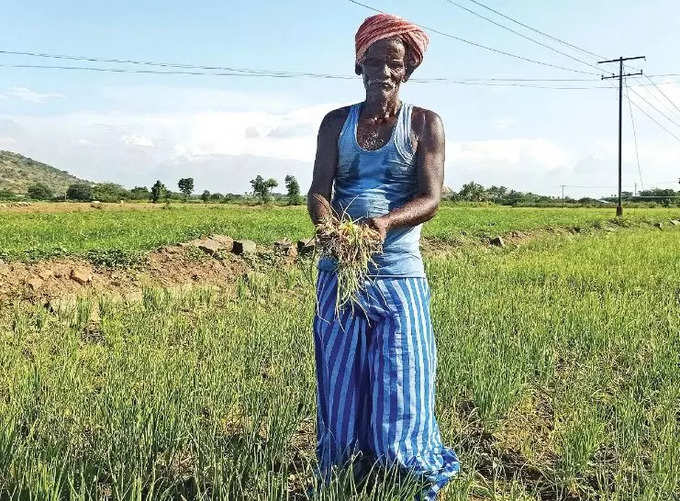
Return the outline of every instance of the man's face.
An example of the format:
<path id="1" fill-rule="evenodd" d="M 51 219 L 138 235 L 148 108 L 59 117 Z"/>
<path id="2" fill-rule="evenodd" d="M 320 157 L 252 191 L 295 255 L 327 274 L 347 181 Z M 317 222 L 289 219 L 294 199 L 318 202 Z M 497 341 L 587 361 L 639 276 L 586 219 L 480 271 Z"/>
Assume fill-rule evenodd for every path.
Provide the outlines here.
<path id="1" fill-rule="evenodd" d="M 384 100 L 398 93 L 400 85 L 406 76 L 407 70 L 405 62 L 406 52 L 403 42 L 397 38 L 390 38 L 376 41 L 367 50 L 362 61 L 357 67 L 362 75 L 367 97 Z"/>

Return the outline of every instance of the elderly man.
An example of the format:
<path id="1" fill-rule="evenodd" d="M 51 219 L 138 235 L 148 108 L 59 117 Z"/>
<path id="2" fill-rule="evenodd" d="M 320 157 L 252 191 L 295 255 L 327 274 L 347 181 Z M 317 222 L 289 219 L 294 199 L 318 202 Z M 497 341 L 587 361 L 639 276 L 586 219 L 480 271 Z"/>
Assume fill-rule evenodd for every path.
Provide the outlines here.
<path id="1" fill-rule="evenodd" d="M 334 261 L 329 257 L 320 259 L 316 291 L 318 304 L 313 323 L 317 382 L 317 454 L 322 481 L 328 480 L 332 465 L 341 465 L 350 459 L 359 467 L 378 463 L 414 474 L 427 485 L 418 498 L 434 499 L 438 491 L 460 470 L 456 453 L 443 445 L 434 412 L 436 349 L 430 317 L 430 292 L 419 249 L 421 225 L 435 215 L 440 201 L 444 162 L 444 132 L 440 117 L 434 112 L 402 102 L 399 97 L 400 87 L 421 63 L 429 38 L 419 27 L 396 16 L 381 14 L 367 18 L 356 34 L 355 72 L 363 78 L 365 101 L 329 112 L 321 122 L 312 184 L 308 194 L 308 209 L 313 222 L 318 225 L 327 210 L 313 195 L 323 195 L 336 211 L 346 210 L 351 217 L 375 228 L 383 239 L 383 253 L 375 257 L 376 264 L 369 269 L 370 278 L 360 296 L 361 308 L 345 308 L 334 314 L 337 281 Z"/>

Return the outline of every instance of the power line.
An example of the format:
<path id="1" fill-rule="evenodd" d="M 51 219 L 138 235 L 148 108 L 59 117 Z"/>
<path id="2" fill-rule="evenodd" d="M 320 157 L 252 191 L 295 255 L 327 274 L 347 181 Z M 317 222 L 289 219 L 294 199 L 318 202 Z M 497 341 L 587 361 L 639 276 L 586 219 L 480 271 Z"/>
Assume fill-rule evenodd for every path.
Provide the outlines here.
<path id="1" fill-rule="evenodd" d="M 676 122 L 663 112 L 660 110 L 641 95 L 636 91 L 633 89 L 631 89 L 632 92 L 641 99 L 648 105 L 660 114 L 669 121 L 675 125 L 679 127 L 680 127 L 680 124 Z"/>
<path id="2" fill-rule="evenodd" d="M 673 100 L 672 100 L 664 93 L 660 87 L 658 87 L 656 83 L 648 76 L 646 76 L 647 80 L 650 81 L 660 94 L 667 99 L 670 104 L 677 110 L 680 111 L 680 107 L 678 107 Z"/>
<path id="3" fill-rule="evenodd" d="M 469 0 L 469 1 L 494 13 L 523 27 L 540 34 L 555 41 L 599 59 L 605 59 L 605 57 L 594 53 L 585 49 L 544 32 L 517 20 L 476 0 Z"/>
<path id="4" fill-rule="evenodd" d="M 108 63 L 138 65 L 169 68 L 177 68 L 187 70 L 200 70 L 221 71 L 233 73 L 242 73 L 250 75 L 277 76 L 281 76 L 285 77 L 292 76 L 299 77 L 336 78 L 349 79 L 354 77 L 321 73 L 295 72 L 271 70 L 263 70 L 212 65 L 213 66 L 138 60 L 117 58 L 107 58 L 87 56 L 78 56 L 25 51 L 20 51 L 0 50 L 0 54 L 11 55 L 21 55 L 34 57 L 67 60 L 84 61 L 94 63 Z"/>
<path id="5" fill-rule="evenodd" d="M 655 119 L 636 103 L 632 100 L 630 100 L 630 103 L 634 106 L 651 120 L 673 137 L 680 142 L 680 137 L 677 136 L 669 130 L 663 125 Z"/>
<path id="6" fill-rule="evenodd" d="M 600 75 L 597 73 L 575 69 L 553 64 L 538 60 L 522 56 L 465 39 L 461 37 L 447 33 L 425 25 L 413 23 L 424 29 L 443 36 L 492 52 L 535 64 L 581 74 Z M 385 13 L 381 10 L 355 0 L 347 0 L 350 2 L 376 12 Z"/>
<path id="7" fill-rule="evenodd" d="M 632 110 L 629 94 L 629 89 L 628 84 L 625 79 L 624 82 L 626 89 L 626 97 L 628 101 L 630 115 L 634 137 L 635 151 L 636 155 L 637 165 L 639 176 L 642 189 L 644 190 L 644 184 L 642 176 L 639 157 L 638 142 L 635 122 Z"/>
<path id="8" fill-rule="evenodd" d="M 308 74 L 298 75 L 271 73 L 259 73 L 215 72 L 180 70 L 150 70 L 123 68 L 80 66 L 46 65 L 11 64 L 0 64 L 0 67 L 9 68 L 37 69 L 75 71 L 83 71 L 163 75 L 218 76 L 223 77 L 298 78 L 304 77 L 330 79 L 357 80 L 356 76 Z M 556 86 L 538 85 L 518 83 L 475 80 L 468 81 L 445 78 L 434 78 L 430 79 L 412 79 L 408 81 L 421 84 L 436 83 L 444 83 L 483 87 L 513 87 L 539 89 L 564 90 L 582 90 L 605 89 L 610 88 L 606 86 Z"/>
<path id="9" fill-rule="evenodd" d="M 597 69 L 599 72 L 599 68 L 588 62 L 559 50 L 540 41 L 519 32 L 507 26 L 497 22 L 490 18 L 476 12 L 452 0 L 445 0 L 449 3 L 458 7 L 475 16 L 485 20 L 499 27 L 552 51 L 558 54 L 562 55 L 587 66 Z"/>

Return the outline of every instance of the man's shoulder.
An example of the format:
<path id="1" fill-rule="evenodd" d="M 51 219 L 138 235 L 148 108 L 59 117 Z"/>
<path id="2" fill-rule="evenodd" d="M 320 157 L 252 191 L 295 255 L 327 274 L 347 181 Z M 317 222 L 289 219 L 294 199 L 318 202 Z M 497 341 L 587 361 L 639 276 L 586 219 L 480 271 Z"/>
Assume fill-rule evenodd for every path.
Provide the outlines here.
<path id="1" fill-rule="evenodd" d="M 432 132 L 443 128 L 441 117 L 435 112 L 431 110 L 413 105 L 411 115 L 411 126 L 413 131 L 420 137 L 429 132 Z"/>
<path id="2" fill-rule="evenodd" d="M 348 116 L 351 106 L 345 106 L 333 110 L 327 113 L 324 117 L 319 128 L 319 134 L 320 134 L 326 137 L 333 137 L 338 136 Z"/>
<path id="3" fill-rule="evenodd" d="M 322 125 L 326 124 L 328 125 L 337 123 L 339 121 L 344 122 L 348 116 L 351 106 L 352 105 L 348 105 L 333 110 L 327 113 L 324 117 L 322 121 Z"/>

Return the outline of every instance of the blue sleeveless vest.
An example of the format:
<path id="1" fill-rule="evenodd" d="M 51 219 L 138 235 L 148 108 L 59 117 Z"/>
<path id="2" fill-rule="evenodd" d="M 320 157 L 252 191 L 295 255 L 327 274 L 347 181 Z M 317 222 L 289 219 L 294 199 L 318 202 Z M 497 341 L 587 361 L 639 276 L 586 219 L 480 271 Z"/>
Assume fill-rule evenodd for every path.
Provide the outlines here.
<path id="1" fill-rule="evenodd" d="M 366 150 L 360 147 L 356 139 L 357 125 L 362 103 L 352 105 L 338 139 L 338 161 L 331 200 L 331 204 L 340 214 L 344 210 L 354 220 L 384 215 L 396 208 L 402 206 L 417 194 L 416 157 L 411 145 L 409 136 L 412 106 L 402 102 L 391 137 L 387 143 L 377 150 Z M 376 264 L 369 268 L 369 275 L 374 278 L 391 277 L 426 277 L 419 246 L 422 223 L 414 226 L 396 228 L 388 231 L 383 247 L 383 254 L 374 256 Z M 319 260 L 318 269 L 326 271 L 334 271 L 337 261 L 327 256 Z"/>

